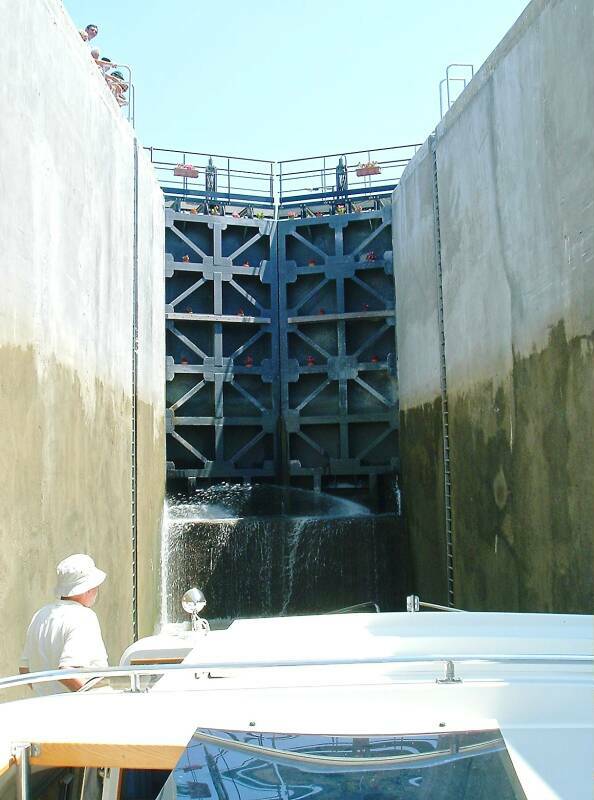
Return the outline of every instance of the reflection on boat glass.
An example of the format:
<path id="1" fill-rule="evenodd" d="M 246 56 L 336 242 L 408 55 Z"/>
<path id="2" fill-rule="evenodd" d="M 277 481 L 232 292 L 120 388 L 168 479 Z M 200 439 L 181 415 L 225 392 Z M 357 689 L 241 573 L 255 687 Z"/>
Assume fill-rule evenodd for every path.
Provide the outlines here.
<path id="1" fill-rule="evenodd" d="M 198 729 L 159 795 L 159 800 L 235 797 L 239 800 L 264 800 L 278 798 L 301 800 L 315 796 L 321 800 L 494 800 L 526 800 L 501 735 L 498 730 L 458 733 L 431 733 L 419 735 L 355 737 L 226 731 Z M 137 800 L 131 796 L 122 800 Z"/>

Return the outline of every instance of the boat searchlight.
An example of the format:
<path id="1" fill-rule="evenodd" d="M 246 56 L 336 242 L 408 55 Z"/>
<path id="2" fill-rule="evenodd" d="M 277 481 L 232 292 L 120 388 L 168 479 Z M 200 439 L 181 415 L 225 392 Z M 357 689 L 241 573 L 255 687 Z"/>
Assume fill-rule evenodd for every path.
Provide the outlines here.
<path id="1" fill-rule="evenodd" d="M 203 592 L 199 589 L 194 587 L 185 592 L 182 598 L 181 603 L 185 612 L 191 615 L 191 629 L 196 632 L 201 631 L 206 634 L 210 629 L 208 622 L 198 616 L 207 603 Z"/>

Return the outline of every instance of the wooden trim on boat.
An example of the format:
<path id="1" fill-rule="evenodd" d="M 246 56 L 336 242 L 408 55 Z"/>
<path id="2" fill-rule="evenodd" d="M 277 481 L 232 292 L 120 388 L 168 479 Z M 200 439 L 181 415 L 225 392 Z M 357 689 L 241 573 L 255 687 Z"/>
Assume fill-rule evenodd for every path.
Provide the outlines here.
<path id="1" fill-rule="evenodd" d="M 148 665 L 178 664 L 180 664 L 183 662 L 183 657 L 166 657 L 164 658 L 145 658 L 131 659 L 130 664 L 131 666 Z"/>
<path id="2" fill-rule="evenodd" d="M 160 769 L 173 770 L 184 750 L 184 746 L 170 745 L 111 744 L 93 743 L 37 743 L 40 749 L 39 755 L 31 757 L 31 764 L 48 767 L 103 767 L 141 769 Z"/>
<path id="3" fill-rule="evenodd" d="M 13 757 L 12 759 L 12 756 L 9 760 L 3 763 L 0 763 L 0 777 L 10 770 L 11 767 L 16 763 Z"/>

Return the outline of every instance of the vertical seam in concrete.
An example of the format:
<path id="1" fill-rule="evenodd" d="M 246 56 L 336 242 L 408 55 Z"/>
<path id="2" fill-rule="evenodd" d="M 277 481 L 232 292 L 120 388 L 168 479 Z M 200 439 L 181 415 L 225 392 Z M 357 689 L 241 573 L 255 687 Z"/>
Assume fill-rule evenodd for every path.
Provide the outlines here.
<path id="1" fill-rule="evenodd" d="M 437 294 L 437 303 L 440 353 L 440 385 L 441 393 L 442 427 L 444 497 L 444 513 L 446 548 L 446 567 L 448 606 L 454 606 L 453 530 L 452 515 L 452 492 L 450 462 L 449 427 L 449 413 L 447 383 L 447 370 L 444 313 L 442 257 L 441 248 L 441 235 L 439 209 L 438 174 L 436 143 L 436 138 L 433 134 L 429 139 L 431 152 L 433 173 L 433 207 L 435 258 Z"/>
<path id="2" fill-rule="evenodd" d="M 138 238 L 139 216 L 138 210 L 139 192 L 139 166 L 138 141 L 134 137 L 133 217 L 133 274 L 132 297 L 132 391 L 131 401 L 132 409 L 131 432 L 131 550 L 132 572 L 132 630 L 134 642 L 138 639 L 138 525 L 137 448 L 137 391 L 138 369 L 138 320 L 139 316 L 138 301 L 138 265 L 139 257 Z"/>

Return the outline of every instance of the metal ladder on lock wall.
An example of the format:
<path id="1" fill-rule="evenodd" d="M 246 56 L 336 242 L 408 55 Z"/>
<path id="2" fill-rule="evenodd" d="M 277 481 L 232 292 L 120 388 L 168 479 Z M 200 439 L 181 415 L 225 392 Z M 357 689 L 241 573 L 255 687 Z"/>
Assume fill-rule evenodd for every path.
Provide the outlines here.
<path id="1" fill-rule="evenodd" d="M 450 452 L 448 395 L 447 386 L 447 372 L 443 292 L 443 278 L 441 244 L 440 227 L 437 160 L 435 136 L 431 136 L 430 141 L 432 158 L 433 180 L 433 195 L 434 229 L 438 317 L 440 360 L 440 379 L 442 422 L 442 435 L 444 486 L 444 518 L 445 526 L 447 593 L 449 607 L 454 605 L 453 529 L 452 518 L 452 494 Z"/>

